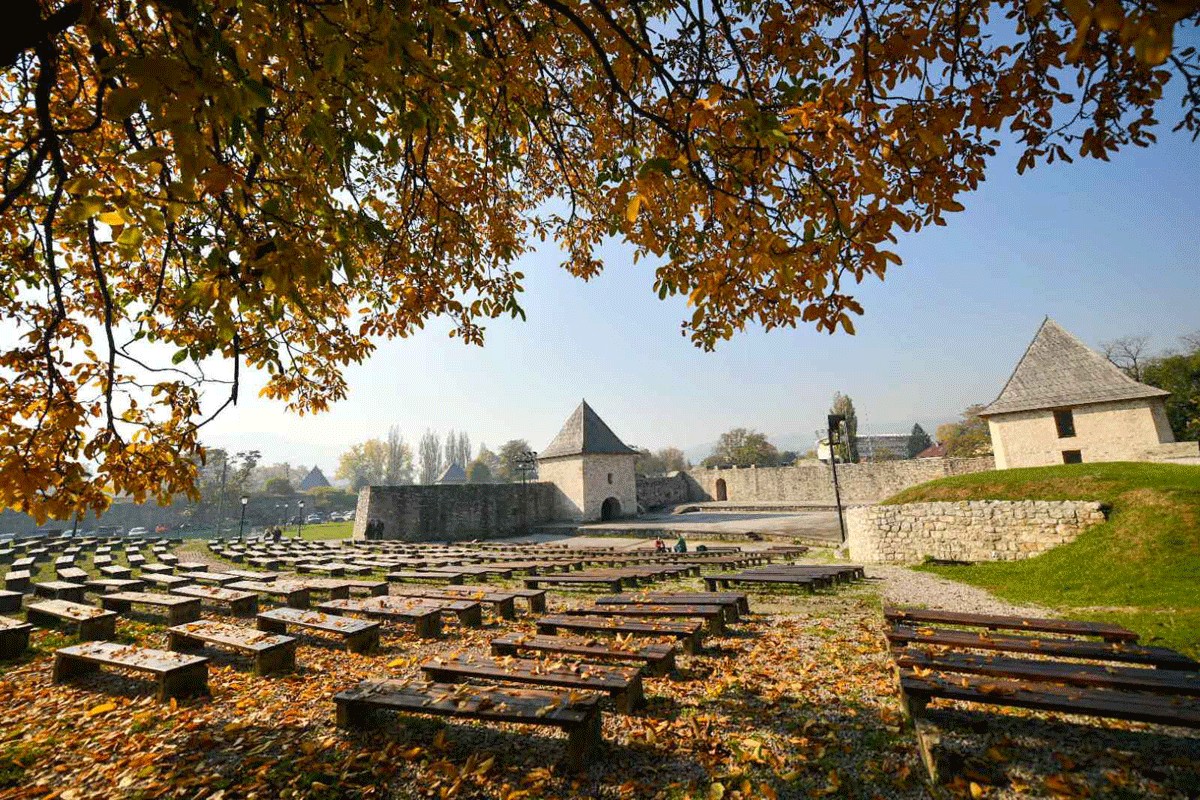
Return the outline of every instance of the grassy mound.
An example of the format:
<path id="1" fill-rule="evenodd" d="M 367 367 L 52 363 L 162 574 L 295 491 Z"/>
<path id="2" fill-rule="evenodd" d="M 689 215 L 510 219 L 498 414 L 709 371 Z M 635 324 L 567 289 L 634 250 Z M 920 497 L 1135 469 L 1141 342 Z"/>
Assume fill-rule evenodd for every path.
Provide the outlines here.
<path id="1" fill-rule="evenodd" d="M 966 500 L 1099 500 L 1112 508 L 1107 522 L 1085 531 L 1076 541 L 1029 560 L 980 564 L 964 567 L 924 567 L 920 569 L 984 588 L 1005 599 L 1053 607 L 1072 617 L 1118 622 L 1139 632 L 1144 643 L 1162 644 L 1200 656 L 1200 466 L 1188 466 L 1122 462 L 1015 469 L 946 478 L 910 488 L 885 502 L 889 504 Z"/>

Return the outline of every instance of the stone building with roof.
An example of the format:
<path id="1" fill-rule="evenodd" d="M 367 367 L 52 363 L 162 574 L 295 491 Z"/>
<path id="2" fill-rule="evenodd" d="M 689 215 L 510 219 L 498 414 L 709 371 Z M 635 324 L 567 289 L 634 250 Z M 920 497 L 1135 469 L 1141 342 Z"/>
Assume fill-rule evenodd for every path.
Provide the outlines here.
<path id="1" fill-rule="evenodd" d="M 437 485 L 459 485 L 467 483 L 467 476 L 465 471 L 462 466 L 456 463 L 450 463 L 442 472 L 435 482 Z"/>
<path id="2" fill-rule="evenodd" d="M 552 442 L 537 455 L 538 481 L 554 484 L 557 489 L 557 516 L 564 520 L 583 521 L 605 520 L 637 515 L 637 489 L 635 467 L 637 451 L 624 444 L 584 400 L 572 414 Z"/>
<path id="3" fill-rule="evenodd" d="M 1047 317 L 997 398 L 979 414 L 989 425 L 997 469 L 1083 462 L 1167 460 L 1197 455 L 1197 443 L 1176 443 L 1166 415 L 1165 400 L 1169 392 L 1137 382 Z"/>

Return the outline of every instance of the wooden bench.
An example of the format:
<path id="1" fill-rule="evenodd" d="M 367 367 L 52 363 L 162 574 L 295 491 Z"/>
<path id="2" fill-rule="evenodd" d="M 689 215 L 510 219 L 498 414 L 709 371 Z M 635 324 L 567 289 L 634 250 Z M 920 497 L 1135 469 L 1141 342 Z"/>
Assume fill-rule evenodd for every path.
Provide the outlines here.
<path id="1" fill-rule="evenodd" d="M 1123 642 L 1132 643 L 1138 641 L 1138 635 L 1129 629 L 1113 624 L 1060 619 L 971 614 L 931 609 L 921 609 L 884 606 L 885 617 L 889 622 L 913 625 L 928 624 L 949 625 L 963 627 L 979 627 L 991 630 L 1007 630 L 1057 634 L 1069 636 L 1094 636 L 1109 642 Z"/>
<path id="2" fill-rule="evenodd" d="M 188 585 L 170 588 L 172 594 L 187 597 L 192 597 L 211 604 L 227 607 L 231 615 L 244 617 L 255 616 L 258 610 L 258 597 L 255 593 L 247 591 L 240 591 L 220 587 Z"/>
<path id="3" fill-rule="evenodd" d="M 413 571 L 400 571 L 398 572 L 390 572 L 385 575 L 388 582 L 404 582 L 409 581 L 433 583 L 446 583 L 454 585 L 461 585 L 464 581 L 464 574 L 460 572 L 435 572 Z"/>
<path id="4" fill-rule="evenodd" d="M 172 561 L 168 559 L 175 558 L 163 555 L 159 555 L 159 561 L 166 564 L 173 563 L 176 568 L 182 572 L 207 572 L 209 568 L 208 564 L 204 562 L 184 561 Z"/>
<path id="5" fill-rule="evenodd" d="M 140 580 L 128 579 L 100 578 L 84 582 L 86 586 L 92 591 L 103 594 L 117 592 L 141 592 L 145 587 L 145 583 Z"/>
<path id="6" fill-rule="evenodd" d="M 48 581 L 34 584 L 34 592 L 36 596 L 51 599 L 66 600 L 77 603 L 83 603 L 86 585 L 63 581 Z"/>
<path id="7" fill-rule="evenodd" d="M 524 586 L 529 589 L 538 589 L 545 585 L 560 587 L 591 586 L 604 586 L 614 592 L 620 592 L 627 579 L 617 576 L 592 576 L 577 574 L 575 575 L 541 575 L 522 578 Z"/>
<path id="8" fill-rule="evenodd" d="M 169 591 L 173 588 L 192 585 L 192 582 L 188 578 L 162 573 L 143 573 L 140 579 L 160 589 L 165 589 Z"/>
<path id="9" fill-rule="evenodd" d="M 724 609 L 726 622 L 738 622 L 743 614 L 749 614 L 748 597 L 743 593 L 721 592 L 681 592 L 677 593 L 659 592 L 638 592 L 599 597 L 595 602 L 596 606 L 607 605 L 625 605 L 634 604 L 657 605 L 717 605 Z"/>
<path id="10" fill-rule="evenodd" d="M 553 635 L 560 629 L 581 632 L 670 637 L 680 641 L 686 653 L 695 654 L 702 649 L 702 627 L 700 622 L 640 622 L 614 618 L 565 615 L 553 615 L 537 619 L 536 625 L 539 633 Z"/>
<path id="11" fill-rule="evenodd" d="M 309 588 L 301 583 L 289 581 L 278 581 L 267 583 L 247 580 L 225 585 L 227 589 L 248 592 L 253 592 L 259 595 L 279 600 L 289 607 L 299 609 L 309 608 L 311 596 Z"/>
<path id="12" fill-rule="evenodd" d="M 165 610 L 170 625 L 176 625 L 197 620 L 201 617 L 201 603 L 199 599 L 169 595 L 139 592 L 119 592 L 100 596 L 100 601 L 103 608 L 120 613 L 129 613 L 133 605 L 139 605 Z"/>
<path id="13" fill-rule="evenodd" d="M 8 660 L 20 657 L 28 649 L 29 635 L 33 627 L 31 624 L 19 622 L 10 618 L 0 616 L 0 659 Z"/>
<path id="14" fill-rule="evenodd" d="M 441 621 L 442 607 L 428 602 L 412 602 L 404 604 L 385 604 L 370 601 L 386 600 L 387 598 L 356 599 L 338 599 L 327 601 L 318 605 L 319 610 L 329 613 L 355 613 L 391 621 L 399 621 L 413 625 L 418 636 L 422 638 L 439 638 L 441 634 Z"/>
<path id="15" fill-rule="evenodd" d="M 169 575 L 173 573 L 174 567 L 168 564 L 160 563 L 150 563 L 142 566 L 141 573 L 143 577 L 150 573 L 165 574 Z"/>
<path id="16" fill-rule="evenodd" d="M 1069 620 L 1029 619 L 926 610 L 886 608 L 891 627 L 888 632 L 901 695 L 916 732 L 920 754 L 933 782 L 938 781 L 938 766 L 934 750 L 939 738 L 934 724 L 923 714 L 930 700 L 941 699 L 1200 728 L 1200 664 L 1172 650 L 1134 645 L 1132 632 L 1116 626 Z M 984 628 L 978 631 L 912 626 L 923 624 Z M 993 630 L 1014 630 L 1047 636 L 996 634 Z M 1091 636 L 1117 640 L 1104 642 L 1065 637 Z"/>
<path id="17" fill-rule="evenodd" d="M 895 625 L 886 634 L 893 645 L 921 644 L 960 649 L 977 649 L 1058 657 L 1139 664 L 1165 669 L 1192 670 L 1200 669 L 1200 664 L 1186 656 L 1166 648 L 1150 647 L 1121 643 L 1105 643 L 1070 639 L 1042 638 L 911 627 L 903 625 Z"/>
<path id="18" fill-rule="evenodd" d="M 0 590 L 0 612 L 20 612 L 24 595 L 20 592 L 16 592 L 7 590 Z"/>
<path id="19" fill-rule="evenodd" d="M 103 610 L 94 606 L 63 600 L 48 600 L 30 604 L 27 610 L 27 621 L 43 627 L 52 627 L 63 625 L 74 632 L 82 640 L 107 640 L 115 637 L 115 623 L 118 615 L 112 611 Z"/>
<path id="20" fill-rule="evenodd" d="M 439 587 L 439 591 L 450 593 L 460 597 L 471 598 L 478 592 L 506 594 L 525 601 L 531 613 L 543 613 L 547 610 L 546 599 L 546 590 L 525 588 L 513 588 L 482 584 L 459 587 L 449 586 Z"/>
<path id="21" fill-rule="evenodd" d="M 371 711 L 382 710 L 501 722 L 551 726 L 564 730 L 568 736 L 566 762 L 571 769 L 583 769 L 591 752 L 601 740 L 599 696 L 560 691 L 475 686 L 470 684 L 451 685 L 390 680 L 363 681 L 353 689 L 335 695 L 338 726 L 346 728 L 362 728 L 369 724 Z"/>
<path id="22" fill-rule="evenodd" d="M 56 651 L 53 672 L 53 682 L 59 683 L 78 676 L 95 672 L 101 665 L 149 673 L 155 677 L 157 684 L 157 698 L 162 701 L 177 697 L 184 697 L 207 693 L 207 659 L 173 652 L 107 642 L 90 642 L 62 648 Z"/>
<path id="23" fill-rule="evenodd" d="M 814 592 L 818 584 L 823 582 L 818 579 L 810 576 L 788 575 L 757 575 L 742 573 L 720 573 L 712 575 L 706 575 L 702 577 L 708 592 L 716 592 L 721 588 L 729 588 L 731 583 L 765 584 L 793 586 L 806 589 L 810 594 Z"/>
<path id="24" fill-rule="evenodd" d="M 57 579 L 72 582 L 82 582 L 86 583 L 90 576 L 85 570 L 73 566 L 71 567 L 56 568 L 55 572 Z"/>
<path id="25" fill-rule="evenodd" d="M 128 567 L 113 565 L 99 567 L 99 571 L 103 577 L 119 579 L 128 579 L 132 578 L 132 570 Z"/>
<path id="26" fill-rule="evenodd" d="M 185 571 L 179 573 L 179 575 L 195 583 L 208 584 L 219 586 L 240 581 L 242 578 L 230 574 L 215 572 Z"/>
<path id="27" fill-rule="evenodd" d="M 726 630 L 725 622 L 726 612 L 722 606 L 710 605 L 620 603 L 599 604 L 589 609 L 575 609 L 567 611 L 568 614 L 578 614 L 625 617 L 664 618 L 699 618 L 705 621 L 712 635 L 723 635 Z"/>
<path id="28" fill-rule="evenodd" d="M 286 635 L 289 625 L 341 636 L 348 651 L 354 653 L 367 653 L 376 649 L 380 641 L 380 623 L 313 611 L 289 608 L 279 608 L 259 613 L 257 617 L 258 630 Z"/>
<path id="29" fill-rule="evenodd" d="M 459 593 L 446 591 L 439 588 L 400 587 L 392 596 L 422 599 L 441 600 L 460 600 L 491 604 L 494 608 L 497 615 L 505 619 L 515 619 L 515 595 L 507 592 L 494 591 L 490 592 L 480 591 Z"/>
<path id="30" fill-rule="evenodd" d="M 509 656 L 494 657 L 483 655 L 468 654 L 446 659 L 435 658 L 421 665 L 421 669 L 429 680 L 442 683 L 458 683 L 477 680 L 505 683 L 521 683 L 604 693 L 611 697 L 615 706 L 621 713 L 630 714 L 645 704 L 640 667 L 615 666 L 579 663 L 549 662 L 536 659 L 522 659 Z"/>
<path id="31" fill-rule="evenodd" d="M 27 594 L 31 592 L 32 575 L 29 571 L 21 569 L 13 569 L 6 573 L 4 578 L 5 590 L 22 594 Z"/>
<path id="32" fill-rule="evenodd" d="M 594 661 L 643 664 L 647 674 L 660 677 L 668 674 L 675 669 L 675 649 L 672 644 L 664 643 L 624 644 L 613 641 L 606 642 L 582 637 L 519 634 L 515 633 L 501 636 L 491 640 L 491 650 L 494 655 L 516 655 L 521 652 L 543 653 L 579 657 Z"/>
<path id="33" fill-rule="evenodd" d="M 254 673 L 259 676 L 280 672 L 294 671 L 297 640 L 293 637 L 263 632 L 255 628 L 247 628 L 209 620 L 201 620 L 168 628 L 169 650 L 180 652 L 197 650 L 206 644 L 215 645 L 251 655 L 254 661 Z"/>

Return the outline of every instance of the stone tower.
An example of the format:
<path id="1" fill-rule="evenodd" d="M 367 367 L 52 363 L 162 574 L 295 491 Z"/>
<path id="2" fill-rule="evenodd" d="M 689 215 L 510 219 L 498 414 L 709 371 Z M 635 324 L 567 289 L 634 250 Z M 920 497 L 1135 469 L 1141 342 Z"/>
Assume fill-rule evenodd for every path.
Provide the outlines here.
<path id="1" fill-rule="evenodd" d="M 635 473 L 636 451 L 624 444 L 584 400 L 568 419 L 553 441 L 537 456 L 538 481 L 554 483 L 558 489 L 558 517 L 578 521 L 597 521 L 637 515 L 637 499 Z"/>

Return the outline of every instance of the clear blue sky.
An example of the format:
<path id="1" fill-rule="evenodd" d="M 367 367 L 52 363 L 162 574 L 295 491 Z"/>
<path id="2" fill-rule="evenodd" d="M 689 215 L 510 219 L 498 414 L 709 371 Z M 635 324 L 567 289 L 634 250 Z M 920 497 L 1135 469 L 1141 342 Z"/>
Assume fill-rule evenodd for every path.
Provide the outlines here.
<path id="1" fill-rule="evenodd" d="M 583 396 L 627 443 L 639 446 L 695 448 L 734 426 L 752 426 L 774 437 L 811 433 L 821 424 L 835 390 L 852 396 L 863 432 L 906 432 L 918 421 L 930 432 L 971 403 L 993 400 L 1046 313 L 1090 345 L 1128 334 L 1149 334 L 1156 349 L 1174 345 L 1176 336 L 1200 328 L 1200 147 L 1166 125 L 1155 148 L 1120 153 L 1111 163 L 1087 162 L 1045 167 L 1017 176 L 1014 150 L 1000 154 L 980 191 L 960 197 L 967 211 L 949 216 L 949 225 L 907 237 L 899 248 L 905 264 L 857 292 L 866 309 L 855 336 L 818 334 L 808 329 L 746 333 L 706 354 L 680 334 L 684 300 L 661 301 L 651 292 L 652 266 L 632 263 L 628 251 L 615 244 L 603 251 L 604 275 L 587 284 L 559 270 L 557 252 L 544 251 L 525 258 L 527 322 L 503 320 L 489 324 L 487 345 L 479 350 L 448 338 L 444 324 L 433 324 L 410 340 L 384 343 L 366 365 L 349 370 L 350 397 L 323 416 L 299 419 L 256 397 L 256 382 L 238 407 L 209 427 L 209 444 L 263 450 L 266 462 L 318 463 L 332 476 L 337 454 L 354 442 L 383 434 L 395 423 L 411 441 L 427 428 L 467 430 L 475 446 L 525 437 L 536 450 L 545 446 Z M 1161 109 L 1164 122 L 1176 119 L 1175 107 Z"/>

